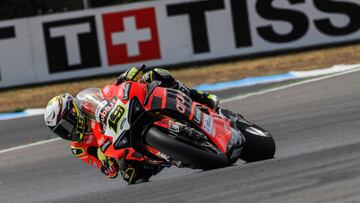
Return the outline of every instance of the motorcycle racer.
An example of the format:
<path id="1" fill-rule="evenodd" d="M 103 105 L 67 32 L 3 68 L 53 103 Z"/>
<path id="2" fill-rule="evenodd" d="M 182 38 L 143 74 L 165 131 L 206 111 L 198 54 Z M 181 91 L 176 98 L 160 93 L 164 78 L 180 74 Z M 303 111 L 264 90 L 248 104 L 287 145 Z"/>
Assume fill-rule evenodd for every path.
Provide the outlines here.
<path id="1" fill-rule="evenodd" d="M 122 149 L 122 155 L 120 159 L 116 160 L 103 154 L 102 146 L 99 146 L 95 135 L 101 132 L 99 123 L 95 118 L 95 113 L 97 105 L 92 102 L 103 100 L 101 90 L 96 88 L 91 88 L 81 92 L 75 97 L 67 93 L 54 97 L 48 104 L 45 111 L 44 118 L 47 126 L 56 134 L 63 139 L 71 141 L 71 150 L 74 156 L 87 163 L 96 167 L 109 178 L 115 178 L 120 173 L 125 181 L 131 184 L 147 181 L 152 176 L 160 172 L 165 166 L 146 163 L 145 159 L 142 155 L 131 148 Z M 135 67 L 127 71 L 118 78 L 117 84 L 128 80 L 146 83 L 154 81 L 160 81 L 164 87 L 168 87 L 180 90 L 195 100 L 206 105 L 211 108 L 216 108 L 219 102 L 218 98 L 214 95 L 201 92 L 186 87 L 180 82 L 174 79 L 166 69 L 156 69 L 144 73 Z"/>

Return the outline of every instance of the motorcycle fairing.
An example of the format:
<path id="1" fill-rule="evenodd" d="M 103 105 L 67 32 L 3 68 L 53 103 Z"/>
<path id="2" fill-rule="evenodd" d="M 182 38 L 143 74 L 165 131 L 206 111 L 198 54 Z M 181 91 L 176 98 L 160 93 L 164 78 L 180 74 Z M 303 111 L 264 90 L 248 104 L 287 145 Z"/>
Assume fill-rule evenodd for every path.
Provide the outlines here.
<path id="1" fill-rule="evenodd" d="M 207 114 L 202 111 L 196 106 L 201 106 L 201 104 L 194 102 L 190 98 L 180 91 L 168 88 L 156 87 L 152 92 L 152 93 L 149 97 L 149 102 L 145 107 L 148 111 L 152 111 L 159 112 L 162 114 L 167 115 L 173 118 L 179 118 L 188 121 L 190 121 L 202 130 L 224 154 L 227 152 L 229 148 L 228 145 L 232 135 L 229 124 L 221 118 L 215 113 L 210 112 Z"/>
<path id="2" fill-rule="evenodd" d="M 232 148 L 234 137 L 232 134 L 229 122 L 219 117 L 217 113 L 210 109 L 204 112 L 201 108 L 207 108 L 202 105 L 191 100 L 190 98 L 180 91 L 168 88 L 159 87 L 158 84 L 148 85 L 136 82 L 124 82 L 118 86 L 114 85 L 103 87 L 103 93 L 106 99 L 108 100 L 115 96 L 125 105 L 127 109 L 133 108 L 129 106 L 132 101 L 138 101 L 145 111 L 157 112 L 161 114 L 166 115 L 177 120 L 190 121 L 207 135 L 207 136 L 223 153 L 227 153 Z M 106 149 L 105 153 L 106 155 L 117 156 L 119 149 L 124 148 L 121 144 L 121 141 L 127 142 L 132 139 L 123 133 L 118 136 L 113 135 L 111 136 L 105 135 L 102 137 L 110 137 L 111 146 Z M 133 121 L 129 121 L 129 119 L 133 120 L 130 115 L 128 115 L 127 120 L 131 125 Z M 119 119 L 118 127 L 120 128 L 120 123 L 123 119 Z M 128 110 L 128 114 L 132 114 Z M 130 143 L 125 143 L 125 146 Z M 103 140 L 104 143 L 107 140 Z"/>

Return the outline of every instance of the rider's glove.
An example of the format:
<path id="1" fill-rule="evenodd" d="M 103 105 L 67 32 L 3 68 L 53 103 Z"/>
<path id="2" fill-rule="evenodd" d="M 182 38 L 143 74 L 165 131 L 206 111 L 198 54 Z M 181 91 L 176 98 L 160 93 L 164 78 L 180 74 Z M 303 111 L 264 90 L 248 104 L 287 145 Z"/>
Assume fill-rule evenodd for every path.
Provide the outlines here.
<path id="1" fill-rule="evenodd" d="M 210 94 L 209 95 L 208 93 L 207 98 L 209 101 L 208 103 L 210 108 L 214 109 L 218 107 L 219 103 L 219 99 L 216 95 Z"/>
<path id="2" fill-rule="evenodd" d="M 202 104 L 204 104 L 213 109 L 215 109 L 218 107 L 219 103 L 219 99 L 216 95 L 210 94 L 206 92 L 199 91 L 195 89 L 191 89 L 190 92 L 190 96 L 193 100 Z"/>
<path id="3" fill-rule="evenodd" d="M 105 161 L 102 161 L 102 165 L 101 169 L 102 173 L 106 175 L 107 177 L 112 178 L 116 178 L 118 176 L 119 166 L 116 161 L 112 158 L 110 158 Z"/>
<path id="4" fill-rule="evenodd" d="M 120 168 L 121 174 L 123 178 L 128 184 L 132 184 L 144 182 L 147 182 L 151 176 L 155 175 L 159 172 L 160 172 L 163 167 L 159 166 L 153 166 L 148 164 L 143 161 L 134 161 L 128 160 L 130 161 L 125 161 L 120 164 Z"/>
<path id="5" fill-rule="evenodd" d="M 105 156 L 102 152 L 100 148 L 98 148 L 97 155 L 98 155 L 98 159 L 100 160 L 102 165 L 101 168 L 101 172 L 107 176 L 107 177 L 112 178 L 116 178 L 118 175 L 119 170 L 119 166 L 116 160 L 110 157 Z"/>

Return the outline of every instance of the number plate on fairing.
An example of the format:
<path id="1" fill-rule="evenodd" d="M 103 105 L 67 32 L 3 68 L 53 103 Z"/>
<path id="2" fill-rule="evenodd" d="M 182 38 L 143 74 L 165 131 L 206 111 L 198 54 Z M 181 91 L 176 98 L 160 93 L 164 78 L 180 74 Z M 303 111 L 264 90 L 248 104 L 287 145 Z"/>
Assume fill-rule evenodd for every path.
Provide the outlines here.
<path id="1" fill-rule="evenodd" d="M 114 98 L 109 101 L 106 101 L 101 104 L 96 111 L 96 120 L 101 123 L 102 130 L 104 135 L 112 137 L 114 142 L 123 134 L 128 130 L 130 129 L 130 126 L 128 118 L 129 111 L 128 111 L 130 103 L 128 101 L 127 105 L 123 104 L 119 99 L 115 98 Z"/>

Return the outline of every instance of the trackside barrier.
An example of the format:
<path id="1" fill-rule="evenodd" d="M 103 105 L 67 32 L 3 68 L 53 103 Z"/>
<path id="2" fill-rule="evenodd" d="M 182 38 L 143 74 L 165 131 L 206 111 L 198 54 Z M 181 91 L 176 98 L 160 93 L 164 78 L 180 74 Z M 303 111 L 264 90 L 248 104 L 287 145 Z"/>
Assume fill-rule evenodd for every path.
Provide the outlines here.
<path id="1" fill-rule="evenodd" d="M 356 0 L 345 0 L 341 1 L 329 0 L 311 0 L 303 1 L 269 0 L 161 0 L 118 6 L 15 20 L 0 22 L 0 88 L 39 83 L 120 72 L 128 67 L 145 63 L 151 66 L 167 65 L 183 63 L 189 63 L 235 56 L 234 57 L 296 49 L 301 49 L 316 46 L 351 42 L 360 40 L 360 2 Z"/>

